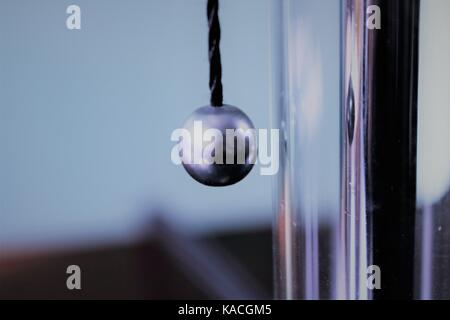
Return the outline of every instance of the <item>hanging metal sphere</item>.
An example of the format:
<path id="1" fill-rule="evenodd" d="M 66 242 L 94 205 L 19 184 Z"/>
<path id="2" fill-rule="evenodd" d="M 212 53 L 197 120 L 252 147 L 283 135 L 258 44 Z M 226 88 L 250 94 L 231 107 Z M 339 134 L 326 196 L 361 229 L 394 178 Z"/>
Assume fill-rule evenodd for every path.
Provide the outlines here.
<path id="1" fill-rule="evenodd" d="M 180 153 L 183 166 L 192 178 L 205 185 L 219 187 L 232 185 L 242 180 L 252 169 L 257 157 L 257 147 L 256 132 L 252 123 L 246 114 L 236 107 L 227 105 L 218 107 L 208 106 L 198 108 L 186 121 L 183 128 L 190 132 L 191 141 L 181 141 L 182 149 Z"/>

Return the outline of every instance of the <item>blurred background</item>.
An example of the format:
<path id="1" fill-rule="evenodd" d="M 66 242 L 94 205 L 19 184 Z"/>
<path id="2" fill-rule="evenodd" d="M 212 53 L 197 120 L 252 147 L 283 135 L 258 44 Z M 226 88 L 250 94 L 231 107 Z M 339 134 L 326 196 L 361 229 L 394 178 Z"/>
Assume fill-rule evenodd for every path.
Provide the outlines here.
<path id="1" fill-rule="evenodd" d="M 99 0 L 95 1 L 27 0 L 0 0 L 0 199 L 0 298 L 272 298 L 272 262 L 271 227 L 273 212 L 271 192 L 273 178 L 260 175 L 257 166 L 242 183 L 226 188 L 209 188 L 196 183 L 182 168 L 171 163 L 170 153 L 174 144 L 169 140 L 173 130 L 180 127 L 189 113 L 209 102 L 206 0 Z M 223 78 L 225 103 L 241 107 L 250 117 L 257 128 L 269 128 L 270 58 L 270 1 L 252 0 L 221 0 Z M 66 268 L 74 263 L 82 269 L 82 291 L 66 289 Z M 66 7 L 76 3 L 81 9 L 81 30 L 68 30 Z"/>

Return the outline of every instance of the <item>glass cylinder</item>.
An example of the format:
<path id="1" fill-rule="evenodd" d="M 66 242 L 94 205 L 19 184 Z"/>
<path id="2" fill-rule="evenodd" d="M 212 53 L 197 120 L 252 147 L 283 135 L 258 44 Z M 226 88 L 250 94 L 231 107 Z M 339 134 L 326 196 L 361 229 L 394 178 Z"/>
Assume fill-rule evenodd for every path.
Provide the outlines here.
<path id="1" fill-rule="evenodd" d="M 446 0 L 334 0 L 323 1 L 303 0 L 275 0 L 271 2 L 272 32 L 273 126 L 281 129 L 281 172 L 277 182 L 276 217 L 274 227 L 276 297 L 291 299 L 450 299 L 450 279 L 446 272 L 450 267 L 450 92 L 450 20 L 445 16 L 450 10 L 450 2 Z M 380 270 L 380 286 L 369 286 L 370 271 Z M 369 20 L 378 11 L 380 22 L 369 28 Z"/>
<path id="2" fill-rule="evenodd" d="M 273 78 L 273 117 L 274 127 L 281 129 L 281 160 L 276 207 L 277 215 L 274 227 L 275 251 L 276 297 L 283 299 L 335 299 L 343 297 L 341 270 L 343 256 L 339 247 L 339 170 L 340 54 L 340 1 L 276 1 L 271 1 L 272 18 Z"/>

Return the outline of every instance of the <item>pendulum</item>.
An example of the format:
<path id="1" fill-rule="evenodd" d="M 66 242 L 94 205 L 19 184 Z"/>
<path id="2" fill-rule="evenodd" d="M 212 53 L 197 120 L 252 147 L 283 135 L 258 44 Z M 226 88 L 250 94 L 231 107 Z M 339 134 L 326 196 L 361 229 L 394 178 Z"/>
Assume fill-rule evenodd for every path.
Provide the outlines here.
<path id="1" fill-rule="evenodd" d="M 183 166 L 192 178 L 205 185 L 219 187 L 232 185 L 242 180 L 252 169 L 256 160 L 257 152 L 257 142 L 254 133 L 254 126 L 246 114 L 236 107 L 223 104 L 222 71 L 220 49 L 220 27 L 218 15 L 219 4 L 217 0 L 207 0 L 207 14 L 209 30 L 209 51 L 210 73 L 209 85 L 211 92 L 210 105 L 199 108 L 186 120 L 184 127 L 193 139 L 187 143 L 183 140 L 183 152 L 180 154 Z M 212 129 L 220 136 L 215 135 L 213 141 L 204 141 L 203 136 Z M 195 155 L 200 155 L 200 161 L 194 161 Z M 193 151 L 193 157 L 186 150 Z"/>
<path id="2" fill-rule="evenodd" d="M 251 170 L 256 160 L 257 152 L 257 144 L 253 124 L 246 114 L 236 107 L 223 104 L 222 72 L 220 50 L 220 27 L 218 15 L 219 4 L 217 0 L 208 0 L 207 7 L 207 12 L 209 31 L 209 51 L 210 73 L 209 85 L 211 92 L 210 104 L 194 111 L 186 121 L 184 127 L 193 138 L 188 145 L 183 147 L 183 151 L 180 155 L 183 166 L 192 178 L 205 185 L 219 187 L 232 185 L 242 180 Z M 202 137 L 212 129 L 219 135 L 205 142 Z M 193 150 L 194 157 L 200 155 L 200 162 L 196 161 L 184 150 Z M 200 143 L 194 143 L 194 139 L 201 139 Z"/>

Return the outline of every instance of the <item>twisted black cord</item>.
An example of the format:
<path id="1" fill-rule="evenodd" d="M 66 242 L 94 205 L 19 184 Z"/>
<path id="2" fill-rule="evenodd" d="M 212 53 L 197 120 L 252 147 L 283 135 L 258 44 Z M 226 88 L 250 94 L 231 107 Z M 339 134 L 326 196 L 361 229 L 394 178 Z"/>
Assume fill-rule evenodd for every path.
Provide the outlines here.
<path id="1" fill-rule="evenodd" d="M 220 42 L 221 32 L 218 14 L 219 6 L 219 0 L 208 0 L 207 5 L 207 12 L 209 31 L 209 51 L 210 73 L 209 85 L 211 92 L 211 99 L 210 101 L 212 106 L 219 107 L 223 105 L 222 70 L 220 48 Z"/>

